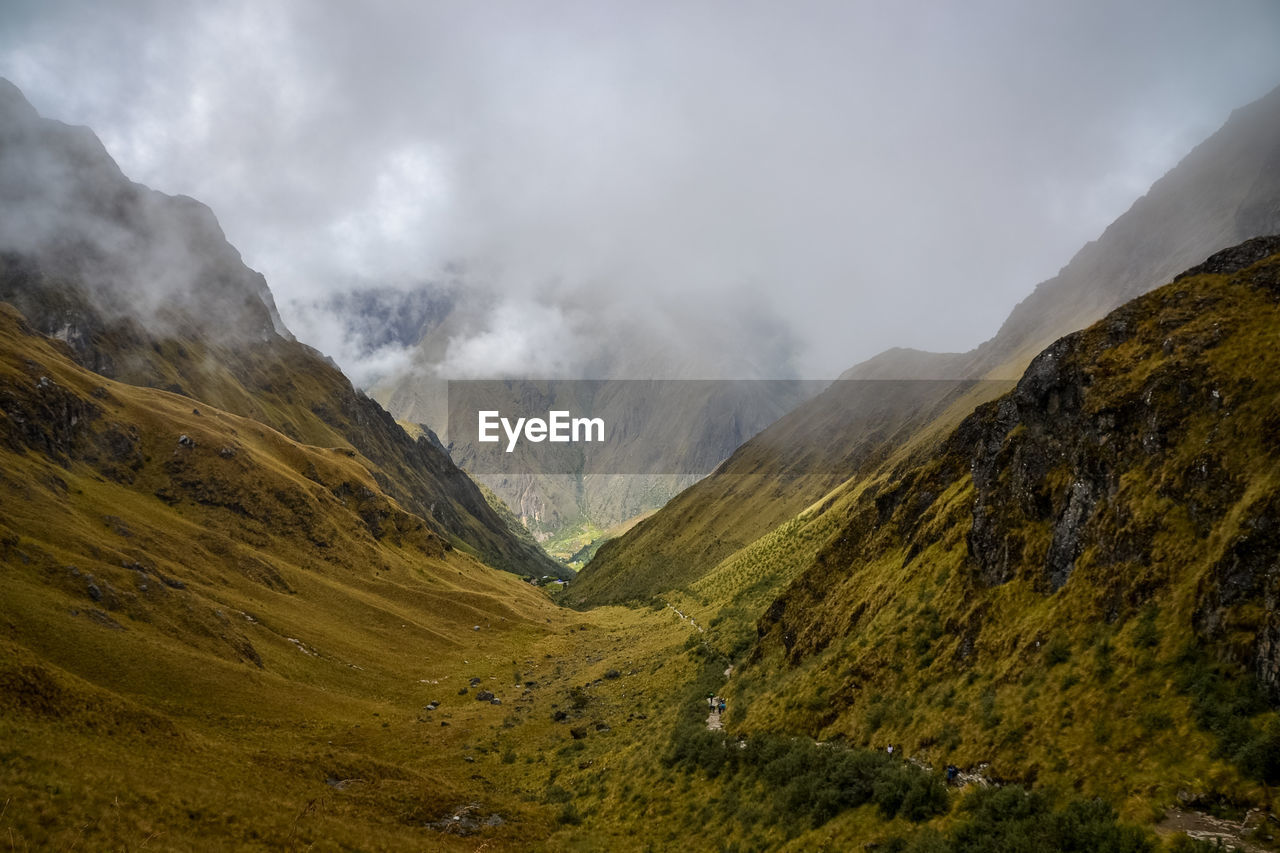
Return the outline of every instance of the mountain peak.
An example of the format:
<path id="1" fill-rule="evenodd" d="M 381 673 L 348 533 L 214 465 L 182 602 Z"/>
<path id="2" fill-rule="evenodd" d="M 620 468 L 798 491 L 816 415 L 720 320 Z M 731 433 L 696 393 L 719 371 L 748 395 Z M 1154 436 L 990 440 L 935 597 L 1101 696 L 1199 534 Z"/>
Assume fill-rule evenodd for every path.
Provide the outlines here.
<path id="1" fill-rule="evenodd" d="M 38 113 L 18 87 L 6 78 L 0 76 L 0 115 L 6 124 L 16 119 L 30 121 L 40 118 Z"/>

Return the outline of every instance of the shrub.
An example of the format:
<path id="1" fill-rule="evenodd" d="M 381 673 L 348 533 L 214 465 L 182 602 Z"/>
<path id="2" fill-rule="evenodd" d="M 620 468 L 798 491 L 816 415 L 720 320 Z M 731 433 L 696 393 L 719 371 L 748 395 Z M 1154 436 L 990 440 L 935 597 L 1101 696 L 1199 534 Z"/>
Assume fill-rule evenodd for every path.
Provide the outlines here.
<path id="1" fill-rule="evenodd" d="M 1056 637 L 1045 645 L 1043 654 L 1046 665 L 1051 668 L 1060 664 L 1065 663 L 1071 658 L 1071 647 L 1069 643 L 1066 639 L 1060 637 Z"/>

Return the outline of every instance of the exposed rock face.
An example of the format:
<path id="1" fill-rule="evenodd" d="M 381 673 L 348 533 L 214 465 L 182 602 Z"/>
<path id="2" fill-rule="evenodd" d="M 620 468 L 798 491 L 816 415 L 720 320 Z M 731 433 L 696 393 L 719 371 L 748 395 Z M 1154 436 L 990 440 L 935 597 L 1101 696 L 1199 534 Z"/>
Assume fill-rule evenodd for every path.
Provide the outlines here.
<path id="1" fill-rule="evenodd" d="M 1247 507 L 1239 531 L 1210 570 L 1202 586 L 1199 605 L 1194 617 L 1197 630 L 1207 637 L 1229 644 L 1229 654 L 1248 665 L 1274 704 L 1280 705 L 1280 494 L 1272 493 Z"/>
<path id="2" fill-rule="evenodd" d="M 890 555 L 902 552 L 906 567 L 932 546 L 963 548 L 965 585 L 948 623 L 954 660 L 967 661 L 992 614 L 989 604 L 995 588 L 1019 579 L 1044 597 L 1071 591 L 1077 618 L 1115 624 L 1154 600 L 1195 601 L 1181 625 L 1188 639 L 1197 635 L 1251 671 L 1274 702 L 1280 704 L 1280 497 L 1273 472 L 1280 468 L 1280 415 L 1275 414 L 1274 337 L 1280 303 L 1280 238 L 1261 238 L 1215 255 L 1178 280 L 1119 309 L 1085 331 L 1065 336 L 1036 357 L 1010 394 L 980 407 L 943 442 L 937 453 L 905 469 L 882 473 L 849 511 L 849 519 L 758 624 L 763 647 L 778 642 L 792 662 L 819 652 L 874 614 L 875 603 L 863 597 Z M 964 530 L 954 546 L 946 545 L 949 530 Z"/>

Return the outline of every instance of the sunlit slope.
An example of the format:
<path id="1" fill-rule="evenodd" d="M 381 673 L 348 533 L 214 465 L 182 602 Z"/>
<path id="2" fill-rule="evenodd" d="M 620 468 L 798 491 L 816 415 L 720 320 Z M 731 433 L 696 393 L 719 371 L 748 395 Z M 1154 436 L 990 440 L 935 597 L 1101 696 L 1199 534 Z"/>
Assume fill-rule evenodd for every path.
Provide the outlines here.
<path id="1" fill-rule="evenodd" d="M 581 604 L 644 599 L 663 591 L 687 587 L 709 573 L 716 565 L 848 481 L 870 474 L 922 437 L 935 422 L 957 421 L 979 403 L 997 395 L 1006 384 L 939 381 L 859 381 L 838 383 L 789 414 L 741 447 L 710 476 L 695 484 L 621 538 L 605 544 L 569 588 L 568 600 Z"/>
<path id="2" fill-rule="evenodd" d="M 894 743 L 936 764 L 990 762 L 996 775 L 1107 796 L 1138 818 L 1175 801 L 1263 803 L 1262 782 L 1280 782 L 1280 696 L 1280 586 L 1277 511 L 1280 501 L 1280 240 L 1270 237 L 1218 254 L 1188 275 L 1124 306 L 1083 332 L 1064 337 L 1036 358 L 1011 394 L 981 407 L 951 434 L 934 458 L 863 490 L 812 561 L 758 622 L 761 639 L 740 674 L 734 699 L 747 729 L 788 729 L 865 744 Z"/>
<path id="3" fill-rule="evenodd" d="M 555 607 L 540 589 L 459 552 L 384 494 L 351 449 L 303 445 L 263 425 L 176 394 L 113 382 L 72 364 L 63 345 L 32 333 L 9 306 L 0 306 L 0 803 L 0 834 L 16 849 L 642 850 L 652 842 L 675 846 L 698 821 L 697 803 L 662 782 L 660 759 L 697 669 L 683 648 L 694 630 L 667 612 L 602 608 L 585 615 Z"/>
<path id="4" fill-rule="evenodd" d="M 480 619 L 518 619 L 519 607 L 549 608 L 529 585 L 491 570 L 457 550 L 383 492 L 353 450 L 303 445 L 261 424 L 170 393 L 115 383 L 71 364 L 62 346 L 33 334 L 6 305 L 0 318 L 4 453 L 4 550 L 9 581 L 59 590 L 83 603 L 75 619 L 65 611 L 59 618 L 106 627 L 119 616 L 172 632 L 214 654 L 256 665 L 262 654 L 250 636 L 256 631 L 268 650 L 282 637 L 245 616 L 257 609 L 315 608 L 315 602 L 297 590 L 301 584 L 324 599 L 350 600 L 352 621 L 367 630 L 377 622 L 396 622 L 389 639 L 412 626 L 442 652 Z M 221 604 L 228 621 L 208 624 L 186 603 Z M 372 620 L 360 611 L 376 598 L 384 615 Z M 334 624 L 329 641 L 341 648 L 343 626 Z M 194 622 L 169 621 L 174 604 Z M 284 644 L 292 661 L 298 647 Z"/>

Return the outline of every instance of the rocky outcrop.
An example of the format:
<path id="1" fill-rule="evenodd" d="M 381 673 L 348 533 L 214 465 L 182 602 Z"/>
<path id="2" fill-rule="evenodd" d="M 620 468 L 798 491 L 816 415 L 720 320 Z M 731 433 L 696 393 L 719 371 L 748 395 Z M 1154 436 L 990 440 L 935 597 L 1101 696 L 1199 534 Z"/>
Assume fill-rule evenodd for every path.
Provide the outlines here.
<path id="1" fill-rule="evenodd" d="M 795 582 L 765 612 L 758 625 L 757 661 L 774 642 L 792 663 L 817 653 L 861 628 L 886 602 L 868 596 L 893 555 L 908 569 L 926 558 L 948 562 L 958 547 L 964 583 L 953 590 L 938 638 L 948 637 L 950 659 L 969 666 L 987 623 L 999 618 L 991 604 L 998 588 L 1018 580 L 1042 596 L 1071 595 L 1073 619 L 1118 624 L 1156 601 L 1194 601 L 1179 627 L 1186 643 L 1198 638 L 1250 671 L 1275 704 L 1280 702 L 1280 417 L 1275 412 L 1274 337 L 1280 301 L 1280 239 L 1266 237 L 1214 255 L 1189 274 L 1118 309 L 1087 330 L 1063 337 L 1035 358 L 1009 394 L 977 408 L 933 453 L 875 475 L 848 511 L 847 520 Z M 1045 624 L 1043 635 L 1066 629 Z"/>

